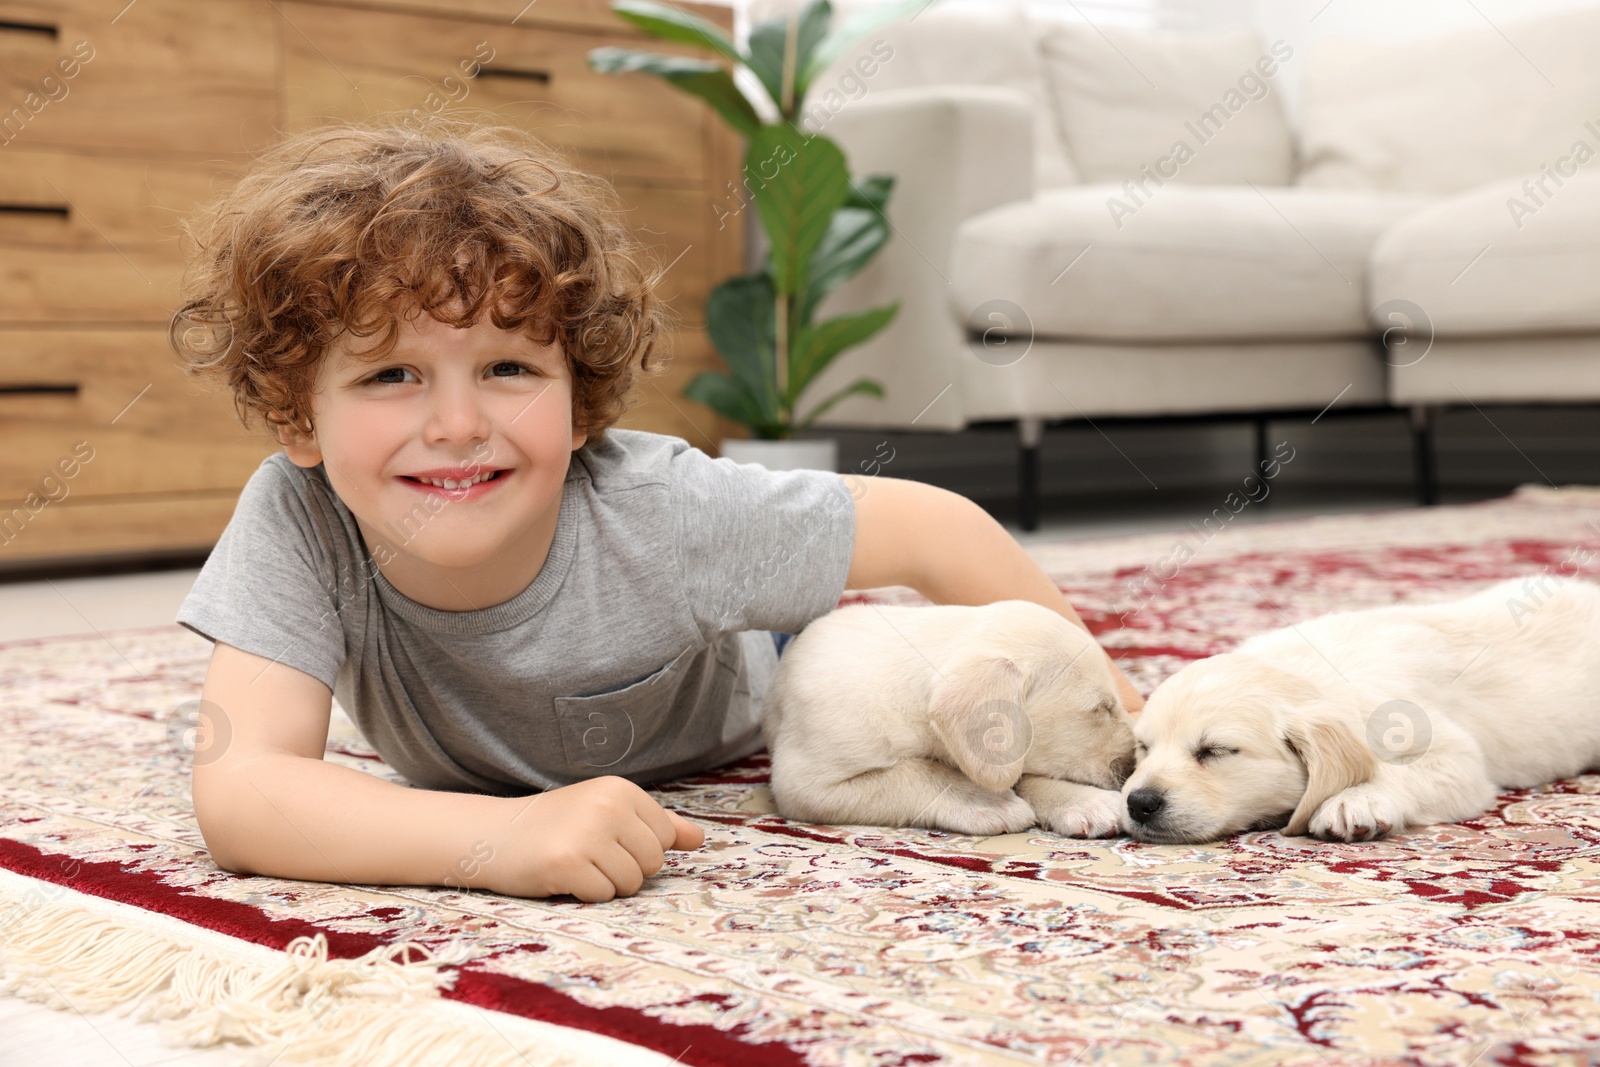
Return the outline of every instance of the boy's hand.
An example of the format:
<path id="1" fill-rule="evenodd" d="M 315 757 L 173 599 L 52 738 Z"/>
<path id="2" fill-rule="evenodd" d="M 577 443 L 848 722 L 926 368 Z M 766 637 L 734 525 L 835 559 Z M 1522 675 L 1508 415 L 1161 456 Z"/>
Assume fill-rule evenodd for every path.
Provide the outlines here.
<path id="1" fill-rule="evenodd" d="M 704 841 L 703 831 L 677 814 L 660 807 L 642 788 L 618 776 L 605 776 L 573 784 L 515 801 L 520 813 L 512 818 L 496 843 L 495 858 L 483 865 L 484 885 L 496 892 L 530 898 L 569 894 L 587 902 L 606 902 L 617 896 L 632 896 L 664 863 L 666 849 L 697 849 Z"/>
<path id="2" fill-rule="evenodd" d="M 332 705 L 332 689 L 306 673 L 217 641 L 203 691 L 213 722 L 228 723 L 228 741 L 194 762 L 192 792 L 197 820 L 216 865 L 231 872 L 349 884 L 479 887 L 530 898 L 566 893 L 596 903 L 631 894 L 664 865 L 666 848 L 697 849 L 704 841 L 703 831 L 655 803 L 643 789 L 617 776 L 593 779 L 526 798 L 410 788 L 323 760 Z"/>

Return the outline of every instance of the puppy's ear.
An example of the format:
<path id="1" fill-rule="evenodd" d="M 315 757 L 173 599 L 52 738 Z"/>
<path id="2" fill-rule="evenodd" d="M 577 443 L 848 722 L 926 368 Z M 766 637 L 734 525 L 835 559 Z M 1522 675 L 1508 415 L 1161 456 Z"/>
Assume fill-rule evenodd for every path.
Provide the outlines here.
<path id="1" fill-rule="evenodd" d="M 1304 835 L 1311 819 L 1323 803 L 1342 790 L 1369 780 L 1376 771 L 1376 760 L 1368 745 L 1341 721 L 1326 717 L 1313 717 L 1292 721 L 1287 731 L 1287 741 L 1305 765 L 1308 775 L 1307 788 L 1282 833 L 1291 836 Z"/>
<path id="2" fill-rule="evenodd" d="M 1015 663 L 1006 657 L 988 655 L 958 656 L 941 667 L 931 692 L 930 724 L 957 767 L 972 780 L 993 791 L 1010 789 L 1021 776 L 1025 755 L 1032 741 L 1031 724 L 1022 708 L 1022 673 Z"/>

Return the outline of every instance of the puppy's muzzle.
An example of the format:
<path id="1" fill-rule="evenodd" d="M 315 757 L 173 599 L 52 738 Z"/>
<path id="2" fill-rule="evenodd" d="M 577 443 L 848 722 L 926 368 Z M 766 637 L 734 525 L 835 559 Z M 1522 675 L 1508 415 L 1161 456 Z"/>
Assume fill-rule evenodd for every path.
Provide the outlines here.
<path id="1" fill-rule="evenodd" d="M 1165 795 L 1159 790 L 1146 788 L 1133 791 L 1127 797 L 1127 806 L 1130 818 L 1142 825 L 1148 824 L 1159 818 L 1165 806 Z"/>

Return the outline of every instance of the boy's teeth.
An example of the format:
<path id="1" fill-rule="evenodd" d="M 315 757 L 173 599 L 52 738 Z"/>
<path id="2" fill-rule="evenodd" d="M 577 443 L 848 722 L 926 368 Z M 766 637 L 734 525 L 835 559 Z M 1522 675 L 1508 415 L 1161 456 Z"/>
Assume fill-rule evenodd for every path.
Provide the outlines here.
<path id="1" fill-rule="evenodd" d="M 454 490 L 464 488 L 476 483 L 487 480 L 493 476 L 494 472 L 485 472 L 466 480 L 422 478 L 420 476 L 417 480 L 432 486 Z"/>

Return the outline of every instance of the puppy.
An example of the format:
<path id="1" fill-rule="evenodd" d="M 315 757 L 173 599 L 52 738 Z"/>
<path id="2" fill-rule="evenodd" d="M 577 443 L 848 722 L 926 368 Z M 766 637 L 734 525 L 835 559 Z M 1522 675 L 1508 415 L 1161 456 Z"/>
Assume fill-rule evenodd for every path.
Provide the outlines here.
<path id="1" fill-rule="evenodd" d="M 1120 831 L 1123 802 L 1116 789 L 1132 765 L 1132 721 L 1118 698 L 1107 658 L 1088 633 L 1042 605 L 1014 600 L 979 606 L 850 606 L 813 621 L 785 649 L 762 716 L 771 759 L 771 787 L 779 813 L 809 822 L 933 827 L 977 836 L 1021 831 L 1040 821 L 1059 834 L 1096 837 Z"/>
<path id="2" fill-rule="evenodd" d="M 1575 579 L 1547 578 L 1504 582 L 1458 602 L 1335 613 L 1251 638 L 1235 651 L 1188 665 L 1158 687 L 1135 724 L 1137 765 L 1124 786 L 1130 833 L 1148 842 L 1203 842 L 1246 830 L 1284 827 L 1287 834 L 1356 841 L 1431 823 L 1459 821 L 1485 812 L 1501 788 L 1531 787 L 1600 766 L 1600 587 Z"/>

